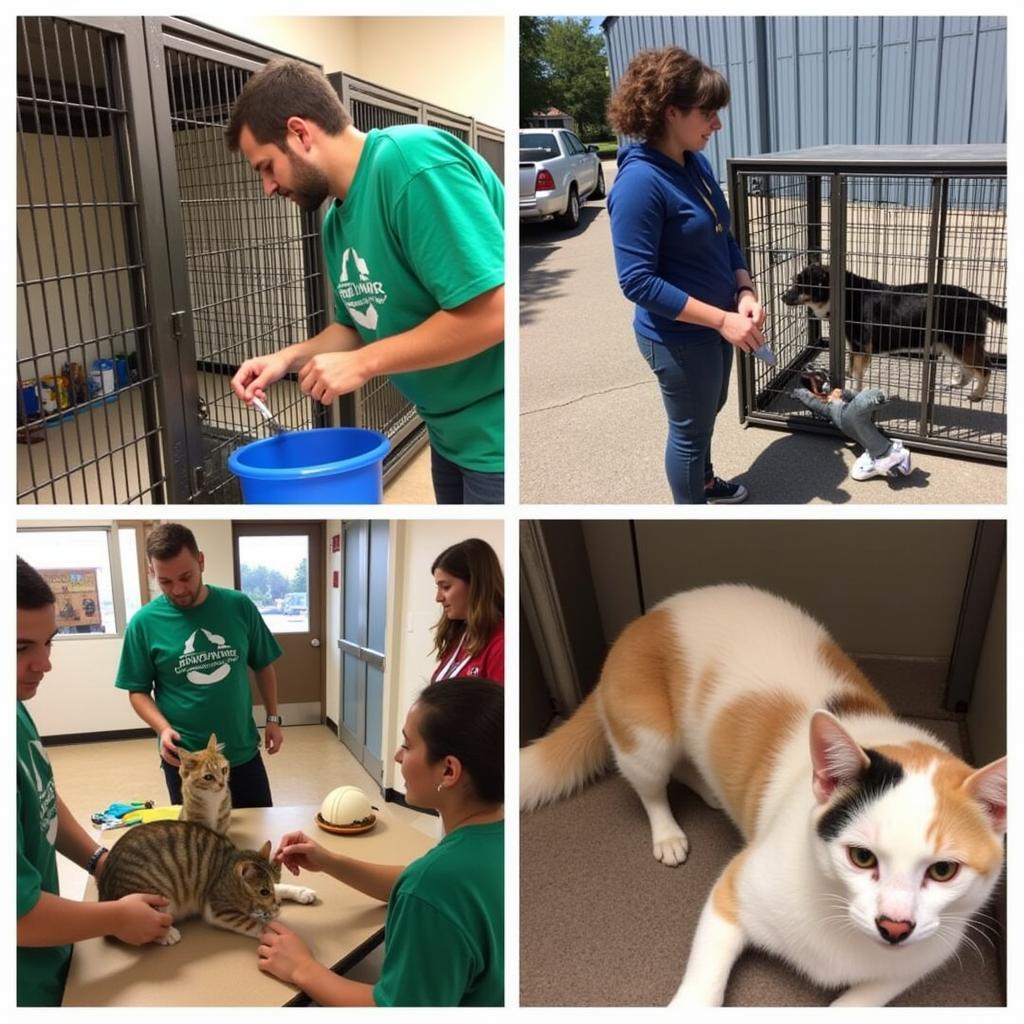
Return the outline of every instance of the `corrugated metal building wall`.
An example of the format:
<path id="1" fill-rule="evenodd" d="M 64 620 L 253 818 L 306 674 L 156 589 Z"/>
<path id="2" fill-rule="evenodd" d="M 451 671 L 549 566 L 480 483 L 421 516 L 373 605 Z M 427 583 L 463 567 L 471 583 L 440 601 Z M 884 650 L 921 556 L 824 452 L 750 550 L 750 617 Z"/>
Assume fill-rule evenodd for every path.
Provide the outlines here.
<path id="1" fill-rule="evenodd" d="M 613 89 L 631 57 L 640 50 L 678 44 L 723 73 L 732 87 L 732 102 L 705 153 L 724 182 L 727 158 L 830 144 L 902 144 L 1005 143 L 1007 130 L 1006 18 L 1000 17 L 607 17 L 602 24 L 607 44 Z"/>

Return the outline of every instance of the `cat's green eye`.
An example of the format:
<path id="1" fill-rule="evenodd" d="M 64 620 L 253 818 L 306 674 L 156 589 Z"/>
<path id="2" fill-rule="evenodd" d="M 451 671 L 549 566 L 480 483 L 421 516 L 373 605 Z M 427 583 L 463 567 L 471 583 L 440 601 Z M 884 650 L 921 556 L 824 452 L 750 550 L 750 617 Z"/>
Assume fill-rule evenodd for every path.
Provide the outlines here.
<path id="1" fill-rule="evenodd" d="M 933 863 L 928 869 L 927 874 L 928 878 L 940 883 L 949 882 L 958 874 L 960 865 L 957 862 L 947 861 Z"/>
<path id="2" fill-rule="evenodd" d="M 868 849 L 861 847 L 848 847 L 848 853 L 849 859 L 854 866 L 861 869 L 871 869 L 877 866 L 878 861 L 875 855 Z"/>

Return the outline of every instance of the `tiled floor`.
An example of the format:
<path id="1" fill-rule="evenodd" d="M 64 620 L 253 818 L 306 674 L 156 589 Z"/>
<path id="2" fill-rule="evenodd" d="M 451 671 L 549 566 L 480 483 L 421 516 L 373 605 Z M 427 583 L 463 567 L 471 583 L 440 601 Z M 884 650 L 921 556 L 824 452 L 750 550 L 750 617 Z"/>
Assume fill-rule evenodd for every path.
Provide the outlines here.
<path id="1" fill-rule="evenodd" d="M 430 445 L 425 445 L 416 455 L 384 489 L 384 504 L 417 504 L 434 505 L 435 501 L 430 468 Z"/>
<path id="2" fill-rule="evenodd" d="M 47 746 L 59 795 L 75 816 L 102 843 L 102 833 L 93 833 L 89 817 L 112 802 L 153 799 L 158 805 L 167 803 L 167 795 L 157 758 L 154 738 L 81 744 Z M 376 804 L 377 791 L 371 778 L 331 731 L 324 726 L 296 726 L 284 728 L 284 742 L 278 755 L 264 757 L 276 805 L 319 805 L 329 790 L 345 784 L 362 787 Z M 58 855 L 61 894 L 69 898 L 81 898 L 87 878 L 83 870 Z M 438 818 L 390 803 L 389 812 L 433 838 L 438 836 Z M 378 975 L 382 951 L 381 946 L 346 976 L 370 982 Z"/>

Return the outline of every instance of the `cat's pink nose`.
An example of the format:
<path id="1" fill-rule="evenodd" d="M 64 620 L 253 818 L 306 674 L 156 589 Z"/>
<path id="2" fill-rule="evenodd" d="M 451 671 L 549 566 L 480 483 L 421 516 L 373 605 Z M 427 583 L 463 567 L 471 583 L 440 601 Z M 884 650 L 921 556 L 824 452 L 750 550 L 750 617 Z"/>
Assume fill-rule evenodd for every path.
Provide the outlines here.
<path id="1" fill-rule="evenodd" d="M 900 920 L 895 920 L 881 916 L 875 919 L 876 926 L 884 939 L 891 944 L 898 944 L 907 938 L 913 932 L 916 922 Z"/>

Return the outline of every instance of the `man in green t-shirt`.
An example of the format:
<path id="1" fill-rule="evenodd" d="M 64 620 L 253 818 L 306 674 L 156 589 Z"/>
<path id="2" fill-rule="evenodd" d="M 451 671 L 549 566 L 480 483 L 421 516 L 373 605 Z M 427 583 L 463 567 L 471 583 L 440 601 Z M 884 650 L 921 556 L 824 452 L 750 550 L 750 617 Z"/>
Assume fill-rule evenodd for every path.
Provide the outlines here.
<path id="1" fill-rule="evenodd" d="M 274 60 L 249 80 L 235 104 L 225 138 L 231 151 L 239 150 L 262 179 L 266 194 L 284 196 L 311 212 L 333 197 L 323 223 L 323 240 L 335 307 L 335 322 L 311 339 L 244 361 L 231 382 L 236 394 L 249 404 L 289 371 L 297 371 L 302 390 L 325 405 L 381 374 L 389 374 L 396 388 L 414 405 L 428 428 L 435 497 L 441 504 L 502 503 L 504 485 L 504 191 L 499 179 L 479 155 L 448 132 L 416 124 L 359 132 L 325 77 L 297 61 Z"/>
<path id="2" fill-rule="evenodd" d="M 283 739 L 277 701 L 277 681 L 273 663 L 283 653 L 252 601 L 243 593 L 203 583 L 204 558 L 190 529 L 180 524 L 163 523 L 151 532 L 145 545 L 150 568 L 163 594 L 140 608 L 126 628 L 115 686 L 128 691 L 132 708 L 158 735 L 162 768 L 172 804 L 181 804 L 178 748 L 193 751 L 206 747 L 213 732 L 230 764 L 229 787 L 234 808 L 272 806 L 271 788 L 259 750 L 259 735 L 255 725 L 247 668 L 251 668 L 266 711 L 266 748 L 271 756 L 280 749 Z"/>
<path id="3" fill-rule="evenodd" d="M 56 856 L 57 851 L 99 878 L 104 869 L 108 852 L 88 835 L 57 794 L 50 763 L 34 723 L 23 703 L 33 698 L 50 667 L 51 642 L 56 633 L 55 596 L 43 577 L 19 557 L 17 561 L 17 694 L 16 727 L 17 781 L 17 1006 L 57 1006 L 61 1003 L 74 941 L 111 934 L 130 944 L 143 944 L 163 936 L 174 919 L 162 910 L 168 900 L 156 894 L 132 894 L 112 903 L 82 902 L 60 897 Z"/>

